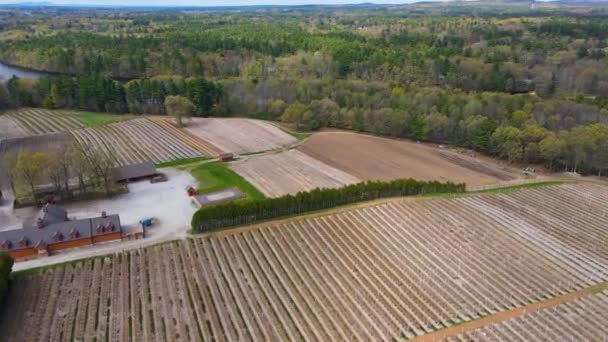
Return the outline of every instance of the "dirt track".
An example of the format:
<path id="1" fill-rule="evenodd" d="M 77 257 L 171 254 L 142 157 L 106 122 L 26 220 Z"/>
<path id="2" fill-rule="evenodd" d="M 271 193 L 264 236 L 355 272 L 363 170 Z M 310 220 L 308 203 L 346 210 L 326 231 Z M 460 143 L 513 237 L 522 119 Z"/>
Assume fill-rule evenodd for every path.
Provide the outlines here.
<path id="1" fill-rule="evenodd" d="M 604 290 L 608 289 L 608 282 L 604 282 L 586 288 L 568 293 L 541 301 L 518 307 L 514 309 L 499 312 L 495 314 L 444 329 L 428 334 L 416 337 L 411 341 L 420 342 L 429 342 L 442 340 L 452 336 L 458 335 L 466 332 L 485 327 L 490 325 L 528 315 L 541 310 L 558 307 L 558 305 L 574 301 L 595 294 Z"/>
<path id="2" fill-rule="evenodd" d="M 325 163 L 348 173 L 358 178 L 366 180 L 389 180 L 403 178 L 459 182 L 464 182 L 472 186 L 487 185 L 496 183 L 506 178 L 504 174 L 499 175 L 488 172 L 482 172 L 480 168 L 468 168 L 472 163 L 454 162 L 440 154 L 437 149 L 425 145 L 399 140 L 388 139 L 365 135 L 341 132 L 328 132 L 314 135 L 298 147 L 299 150 Z M 497 166 L 492 165 L 492 169 L 498 169 Z M 459 159 L 467 157 L 460 155 Z"/>

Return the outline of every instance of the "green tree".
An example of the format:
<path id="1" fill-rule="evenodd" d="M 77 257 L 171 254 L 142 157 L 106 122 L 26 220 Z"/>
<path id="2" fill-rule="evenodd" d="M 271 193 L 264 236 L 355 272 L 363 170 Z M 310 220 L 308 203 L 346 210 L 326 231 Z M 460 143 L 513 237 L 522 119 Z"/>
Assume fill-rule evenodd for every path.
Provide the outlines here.
<path id="1" fill-rule="evenodd" d="M 13 262 L 12 258 L 8 254 L 4 252 L 0 252 L 0 308 L 3 304 L 7 294 L 10 278 L 10 274 L 12 270 Z"/>
<path id="2" fill-rule="evenodd" d="M 173 116 L 179 126 L 183 126 L 183 118 L 187 118 L 193 114 L 195 110 L 195 106 L 188 98 L 181 96 L 168 96 L 165 98 L 164 105 L 168 115 Z"/>
<path id="3" fill-rule="evenodd" d="M 492 136 L 491 140 L 494 151 L 502 157 L 506 157 L 511 162 L 521 160 L 523 155 L 523 146 L 522 142 L 523 134 L 518 128 L 510 126 L 501 126 L 496 129 Z"/>

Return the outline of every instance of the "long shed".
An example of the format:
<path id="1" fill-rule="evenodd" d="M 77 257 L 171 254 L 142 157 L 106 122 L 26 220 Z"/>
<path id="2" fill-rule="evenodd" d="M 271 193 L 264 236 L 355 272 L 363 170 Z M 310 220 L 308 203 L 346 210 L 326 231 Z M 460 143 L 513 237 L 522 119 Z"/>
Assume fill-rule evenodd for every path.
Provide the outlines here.
<path id="1" fill-rule="evenodd" d="M 153 177 L 157 175 L 156 165 L 151 161 L 141 163 L 122 166 L 115 168 L 115 175 L 116 181 L 121 182 L 127 182 L 144 178 L 149 177 Z"/>

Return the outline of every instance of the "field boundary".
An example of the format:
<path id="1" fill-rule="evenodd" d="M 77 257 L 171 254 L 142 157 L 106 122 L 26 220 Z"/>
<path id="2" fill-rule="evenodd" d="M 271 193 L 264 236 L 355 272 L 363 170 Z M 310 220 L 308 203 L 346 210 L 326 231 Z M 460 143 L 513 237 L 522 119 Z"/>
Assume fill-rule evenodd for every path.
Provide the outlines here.
<path id="1" fill-rule="evenodd" d="M 568 182 L 558 181 L 545 181 L 543 182 L 521 184 L 470 192 L 458 193 L 448 193 L 426 194 L 411 196 L 405 196 L 381 198 L 373 200 L 343 205 L 330 208 L 307 212 L 302 214 L 298 214 L 280 217 L 267 220 L 261 220 L 253 224 L 228 227 L 199 233 L 194 232 L 192 236 L 198 238 L 215 237 L 224 237 L 261 228 L 270 225 L 278 225 L 289 222 L 297 221 L 350 211 L 355 209 L 371 207 L 389 203 L 408 201 L 413 201 L 435 199 L 443 199 L 458 198 L 479 195 L 505 193 L 533 188 L 536 188 L 561 185 Z"/>
<path id="2" fill-rule="evenodd" d="M 407 341 L 422 342 L 429 342 L 443 340 L 449 337 L 484 327 L 493 324 L 516 318 L 545 309 L 569 302 L 601 292 L 608 289 L 608 282 L 603 282 L 578 290 L 573 291 L 562 295 L 554 296 L 545 300 L 540 301 L 521 306 L 516 308 L 491 314 L 482 318 L 466 322 L 413 338 Z"/>

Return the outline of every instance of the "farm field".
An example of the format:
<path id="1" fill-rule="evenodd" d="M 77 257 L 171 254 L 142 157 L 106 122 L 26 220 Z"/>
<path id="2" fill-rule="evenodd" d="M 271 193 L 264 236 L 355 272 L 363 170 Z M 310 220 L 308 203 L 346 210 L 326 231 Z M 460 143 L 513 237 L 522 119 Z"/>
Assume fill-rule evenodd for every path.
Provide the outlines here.
<path id="1" fill-rule="evenodd" d="M 269 123 L 262 121 L 249 119 L 231 118 L 190 118 L 186 130 L 196 136 L 210 143 L 223 152 L 229 152 L 238 154 L 242 154 L 272 150 L 280 148 L 292 144 L 298 140 L 277 127 Z"/>
<path id="2" fill-rule="evenodd" d="M 25 108 L 6 112 L 5 115 L 7 115 L 18 121 L 19 125 L 29 132 L 30 135 L 37 135 L 61 132 L 66 132 L 75 129 L 81 128 L 86 125 L 71 112 L 58 110 L 50 110 L 38 108 Z"/>
<path id="3" fill-rule="evenodd" d="M 495 184 L 511 177 L 502 172 L 498 173 L 495 167 L 479 167 L 480 162 L 468 160 L 466 156 L 454 156 L 457 160 L 447 158 L 439 153 L 440 150 L 424 145 L 401 140 L 396 140 L 352 133 L 338 132 L 327 132 L 314 135 L 296 149 L 324 163 L 334 167 L 363 180 L 390 180 L 404 178 L 413 178 L 421 180 L 429 180 L 463 182 L 470 186 L 479 186 Z"/>
<path id="4" fill-rule="evenodd" d="M 598 284 L 608 279 L 607 188 L 594 185 L 567 184 L 502 193 L 449 198 L 392 200 L 385 203 L 318 216 L 284 221 L 254 229 L 229 231 L 115 255 L 111 259 L 88 261 L 81 267 L 67 267 L 19 278 L 12 289 L 0 325 L 3 338 L 25 340 L 223 340 L 383 340 L 421 336 L 443 328 Z M 594 299 L 585 307 L 597 313 L 606 308 L 604 301 Z M 527 330 L 527 336 L 543 337 L 543 328 Z M 577 309 L 572 315 L 584 318 L 585 313 Z"/>
<path id="5" fill-rule="evenodd" d="M 263 192 L 267 197 L 278 197 L 289 194 L 295 194 L 301 191 L 308 191 L 317 188 L 335 188 L 360 182 L 358 178 L 320 162 L 297 150 L 291 150 L 278 153 L 249 158 L 242 162 L 232 163 L 231 168 Z"/>
<path id="6" fill-rule="evenodd" d="M 158 163 L 178 159 L 212 155 L 217 152 L 213 147 L 179 130 L 168 122 L 157 119 L 141 118 L 103 126 L 86 128 L 72 131 L 73 135 L 80 144 L 92 147 L 113 155 L 119 165 L 126 165 L 150 160 Z"/>
<path id="7" fill-rule="evenodd" d="M 10 138 L 14 138 L 21 137 L 29 135 L 29 132 L 20 125 L 17 120 L 16 120 L 10 116 L 6 115 L 0 115 L 0 140 Z"/>
<path id="8" fill-rule="evenodd" d="M 446 341 L 505 341 L 529 341 L 534 340 L 534 336 L 543 336 L 554 341 L 600 341 L 608 335 L 608 296 L 608 289 L 599 293 L 585 297 L 549 308 L 497 323 L 452 337 L 446 339 Z"/>

